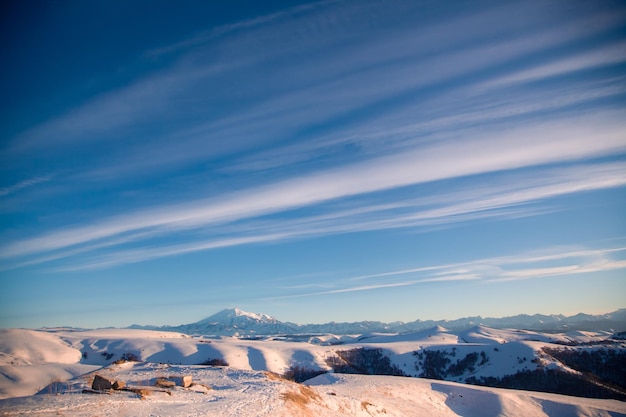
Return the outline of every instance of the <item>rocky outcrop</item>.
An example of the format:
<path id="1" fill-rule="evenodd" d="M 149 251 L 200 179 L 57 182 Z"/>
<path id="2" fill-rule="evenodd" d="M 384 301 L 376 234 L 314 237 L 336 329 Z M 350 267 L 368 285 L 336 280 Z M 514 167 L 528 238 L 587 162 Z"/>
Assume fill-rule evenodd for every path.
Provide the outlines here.
<path id="1" fill-rule="evenodd" d="M 175 382 L 168 379 L 165 379 L 161 378 L 156 380 L 155 385 L 156 386 L 163 388 L 173 388 L 177 385 L 176 384 Z"/>
<path id="2" fill-rule="evenodd" d="M 110 380 L 99 375 L 95 375 L 91 388 L 94 390 L 100 391 L 109 390 L 113 388 L 113 382 Z"/>
<path id="3" fill-rule="evenodd" d="M 122 390 L 126 387 L 126 383 L 124 381 L 118 380 L 113 381 L 113 380 L 103 377 L 100 375 L 95 375 L 94 379 L 90 388 L 95 391 L 107 391 L 112 389 L 115 390 Z"/>
<path id="4" fill-rule="evenodd" d="M 120 390 L 125 388 L 126 387 L 126 383 L 123 381 L 117 380 L 112 384 L 112 388 L 115 390 Z"/>
<path id="5" fill-rule="evenodd" d="M 181 386 L 179 387 L 187 388 L 191 386 L 193 382 L 192 381 L 192 375 L 186 375 L 184 376 L 171 376 L 167 378 L 158 378 L 154 385 L 166 388 L 172 388 L 176 386 Z"/>

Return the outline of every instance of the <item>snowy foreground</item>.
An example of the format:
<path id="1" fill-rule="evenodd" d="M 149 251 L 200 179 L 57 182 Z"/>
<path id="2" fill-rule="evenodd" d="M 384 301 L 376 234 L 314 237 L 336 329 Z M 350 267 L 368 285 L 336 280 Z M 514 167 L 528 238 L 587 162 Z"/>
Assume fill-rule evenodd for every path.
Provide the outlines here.
<path id="1" fill-rule="evenodd" d="M 90 374 L 51 388 L 52 393 L 0 401 L 0 413 L 5 416 L 21 415 L 34 416 L 62 415 L 77 416 L 331 416 L 478 416 L 482 417 L 509 416 L 626 416 L 626 404 L 613 400 L 595 400 L 549 394 L 468 386 L 456 383 L 404 377 L 325 374 L 301 384 L 283 380 L 267 372 L 191 366 L 144 364 L 130 362 L 98 370 L 100 374 L 125 380 L 137 386 L 142 386 L 159 377 L 179 374 L 191 375 L 198 384 L 186 389 L 180 387 L 151 393 L 142 397 L 134 393 L 122 391 L 106 395 L 84 394 L 80 391 L 89 384 Z"/>
<path id="2" fill-rule="evenodd" d="M 483 364 L 469 371 L 473 377 L 503 375 L 540 366 L 547 368 L 564 367 L 554 359 L 539 355 L 540 348 L 566 342 L 588 342 L 607 338 L 603 334 L 582 333 L 555 335 L 478 327 L 456 334 L 440 327 L 417 333 L 400 335 L 276 337 L 248 340 L 231 337 L 193 337 L 179 333 L 142 330 L 112 329 L 81 331 L 59 329 L 46 331 L 14 329 L 0 330 L 0 399 L 0 416 L 44 416 L 51 415 L 84 416 L 398 416 L 626 416 L 626 402 L 584 398 L 526 391 L 489 388 L 433 379 L 327 373 L 298 384 L 279 377 L 292 366 L 328 370 L 328 358 L 343 350 L 360 347 L 381 349 L 395 367 L 408 375 L 418 376 L 415 351 L 422 349 L 447 349 L 460 357 L 469 352 L 490 352 Z M 113 391 L 103 394 L 84 393 L 96 374 L 114 380 L 124 381 L 133 391 Z M 191 375 L 194 383 L 191 387 L 158 388 L 153 385 L 158 378 Z M 228 367 L 198 365 L 213 360 L 228 362 Z M 461 381 L 470 374 L 460 374 L 456 380 Z M 137 361 L 119 361 L 131 357 Z"/>

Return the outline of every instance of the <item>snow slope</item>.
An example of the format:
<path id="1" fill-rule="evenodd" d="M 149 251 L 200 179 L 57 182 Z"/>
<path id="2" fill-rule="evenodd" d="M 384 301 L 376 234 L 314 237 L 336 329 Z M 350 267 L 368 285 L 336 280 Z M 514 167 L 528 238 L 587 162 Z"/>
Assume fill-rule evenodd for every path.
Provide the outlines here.
<path id="1" fill-rule="evenodd" d="M 280 416 L 378 416 L 393 417 L 422 416 L 441 417 L 466 416 L 495 417 L 499 416 L 552 417 L 617 417 L 626 416 L 626 403 L 612 400 L 598 400 L 539 393 L 469 386 L 450 382 L 398 377 L 328 374 L 316 377 L 305 384 L 297 384 L 264 372 L 211 367 L 132 363 L 125 363 L 98 370 L 97 374 L 126 381 L 130 386 L 145 387 L 160 376 L 191 375 L 197 384 L 187 389 L 177 387 L 166 392 L 154 391 L 142 396 L 131 392 L 116 391 L 108 395 L 83 394 L 82 389 L 88 387 L 93 374 L 80 377 L 65 384 L 54 386 L 35 396 L 0 400 L 0 416 L 44 416 L 53 415 L 82 417 L 93 416 L 220 416 L 225 417 Z"/>
<path id="2" fill-rule="evenodd" d="M 609 416 L 626 415 L 625 403 L 545 394 L 484 388 L 447 382 L 412 378 L 327 374 L 309 381 L 310 389 L 278 378 L 268 379 L 266 371 L 282 374 L 292 366 L 328 370 L 327 359 L 342 351 L 361 348 L 377 348 L 406 374 L 416 376 L 422 372 L 418 352 L 434 351 L 443 352 L 454 361 L 473 353 L 488 356 L 488 361 L 472 370 L 449 378 L 460 383 L 467 377 L 498 377 L 543 366 L 573 372 L 555 359 L 540 352 L 543 347 L 564 347 L 553 343 L 606 342 L 609 334 L 584 332 L 555 335 L 526 331 L 500 330 L 477 326 L 460 333 L 438 326 L 416 333 L 394 334 L 291 336 L 272 336 L 253 340 L 234 337 L 195 337 L 173 332 L 123 329 L 107 329 L 78 331 L 69 329 L 27 330 L 18 329 L 0 330 L 0 399 L 0 415 L 50 415 L 52 410 L 61 410 L 62 415 L 89 415 L 96 403 L 103 411 L 100 415 L 214 415 L 239 416 L 262 415 L 420 415 L 445 416 L 450 415 Z M 145 401 L 138 401 L 133 393 L 117 393 L 111 396 L 78 394 L 89 382 L 95 372 L 140 384 L 148 384 L 160 375 L 189 374 L 196 380 L 214 388 L 209 392 L 200 388 L 191 391 L 177 390 L 172 396 L 156 392 Z M 197 365 L 218 359 L 229 363 L 227 369 Z M 127 362 L 117 366 L 114 362 L 130 355 L 142 362 Z M 595 349 L 586 345 L 581 349 Z"/>
<path id="3" fill-rule="evenodd" d="M 46 332 L 17 329 L 0 329 L 0 398 L 31 395 L 55 380 L 67 380 L 98 368 L 98 366 L 91 366 L 79 363 L 81 356 L 81 351 L 64 342 L 58 334 Z"/>
<path id="4" fill-rule="evenodd" d="M 550 346 L 550 341 L 570 341 L 573 336 L 543 335 L 532 332 L 507 331 L 478 327 L 456 334 L 439 326 L 422 332 L 398 335 L 378 334 L 362 336 L 342 337 L 343 344 L 335 345 L 322 342 L 330 340 L 340 341 L 336 336 L 313 337 L 314 343 L 271 337 L 264 340 L 248 340 L 231 337 L 212 338 L 192 337 L 180 333 L 122 329 L 109 329 L 82 331 L 58 331 L 8 330 L 1 332 L 0 397 L 7 397 L 32 394 L 52 379 L 64 380 L 79 374 L 129 356 L 142 361 L 160 363 L 195 365 L 215 360 L 225 361 L 232 367 L 245 370 L 267 370 L 283 374 L 291 365 L 312 369 L 329 369 L 325 360 L 337 351 L 362 347 L 383 349 L 385 355 L 407 375 L 418 376 L 423 371 L 416 366 L 415 352 L 425 349 L 440 350 L 456 358 L 461 358 L 473 352 L 487 352 L 489 362 L 474 372 L 473 376 L 500 376 L 538 367 L 539 361 L 531 362 L 543 346 Z M 543 358 L 541 366 L 558 365 L 548 358 Z M 581 336 L 584 341 L 589 341 L 593 335 L 586 333 Z M 453 380 L 460 381 L 469 375 L 462 374 Z M 595 340 L 603 340 L 599 335 Z"/>
<path id="5" fill-rule="evenodd" d="M 27 364 L 39 364 L 52 362 L 65 363 L 75 363 L 79 361 L 81 357 L 80 351 L 65 344 L 57 334 L 46 332 L 25 330 L 21 329 L 0 329 L 0 365 L 8 364 L 12 363 L 16 365 Z"/>

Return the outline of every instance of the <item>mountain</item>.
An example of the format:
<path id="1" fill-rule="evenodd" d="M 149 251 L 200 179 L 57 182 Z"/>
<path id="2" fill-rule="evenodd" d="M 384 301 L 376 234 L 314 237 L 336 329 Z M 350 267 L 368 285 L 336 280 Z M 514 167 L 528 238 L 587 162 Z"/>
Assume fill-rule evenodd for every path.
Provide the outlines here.
<path id="1" fill-rule="evenodd" d="M 197 323 L 230 323 L 235 326 L 239 323 L 247 323 L 249 322 L 275 324 L 280 322 L 278 320 L 271 316 L 261 313 L 260 314 L 247 312 L 237 308 L 228 308 L 230 309 L 225 309 Z"/>
<path id="2" fill-rule="evenodd" d="M 298 325 L 290 323 L 284 323 L 279 321 L 273 317 L 265 314 L 250 313 L 237 308 L 229 308 L 221 311 L 209 317 L 194 323 L 172 327 L 171 330 L 189 334 L 196 334 L 201 333 L 206 334 L 236 336 L 246 336 L 276 334 L 284 334 L 299 333 Z"/>
<path id="3" fill-rule="evenodd" d="M 480 325 L 501 329 L 517 329 L 550 332 L 587 331 L 611 331 L 618 332 L 626 330 L 626 308 L 608 314 L 600 315 L 577 314 L 569 317 L 562 315 L 521 315 L 499 318 L 470 317 L 453 320 L 418 320 L 408 323 L 400 322 L 386 323 L 375 321 L 365 321 L 350 323 L 341 323 L 333 322 L 322 324 L 307 324 L 303 325 L 287 322 L 282 322 L 269 315 L 247 312 L 237 308 L 228 308 L 197 322 L 178 326 L 144 326 L 134 325 L 129 328 L 180 332 L 188 334 L 195 334 L 251 337 L 264 335 L 325 334 L 345 335 L 350 334 L 385 333 L 404 333 L 421 331 L 438 326 L 457 331 L 465 330 Z"/>

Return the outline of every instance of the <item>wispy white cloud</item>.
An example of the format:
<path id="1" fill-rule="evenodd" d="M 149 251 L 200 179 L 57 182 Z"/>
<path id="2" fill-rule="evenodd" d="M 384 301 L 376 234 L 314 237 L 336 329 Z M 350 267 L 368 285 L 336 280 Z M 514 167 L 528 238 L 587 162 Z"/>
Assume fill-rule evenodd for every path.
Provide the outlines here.
<path id="1" fill-rule="evenodd" d="M 351 278 L 351 280 L 358 280 L 411 274 L 425 272 L 429 275 L 437 276 L 442 274 L 459 273 L 463 274 L 471 271 L 485 279 L 496 281 L 511 278 L 530 278 L 546 276 L 564 275 L 574 272 L 592 272 L 624 268 L 624 261 L 611 259 L 612 256 L 622 257 L 626 256 L 626 247 L 613 247 L 594 249 L 577 249 L 558 247 L 542 249 L 511 256 L 504 256 L 474 260 L 469 261 L 388 272 L 380 274 Z M 548 264 L 555 261 L 563 261 L 567 265 L 539 268 L 524 266 L 530 264 Z"/>
<path id="2" fill-rule="evenodd" d="M 543 63 L 533 68 L 516 72 L 516 73 L 492 80 L 484 84 L 485 87 L 490 87 L 508 85 L 539 80 L 578 71 L 592 69 L 603 66 L 626 62 L 626 42 L 618 42 L 592 51 L 581 53 L 571 57 L 567 57 L 545 64 Z"/>
<path id="3" fill-rule="evenodd" d="M 382 290 L 390 288 L 458 281 L 476 281 L 479 285 L 501 283 L 517 280 L 546 278 L 615 270 L 626 268 L 626 259 L 613 259 L 609 257 L 616 254 L 623 258 L 626 251 L 626 247 L 618 247 L 587 250 L 563 251 L 563 248 L 554 248 L 544 249 L 544 255 L 526 253 L 513 256 L 481 259 L 457 263 L 427 266 L 334 280 L 331 284 L 335 287 L 331 289 L 311 292 L 300 292 L 282 295 L 274 298 L 298 298 L 366 291 Z M 525 267 L 526 264 L 541 264 L 549 260 L 569 260 L 566 265 L 555 266 Z M 364 280 L 375 281 L 366 285 L 353 285 L 354 281 Z"/>
<path id="4" fill-rule="evenodd" d="M 80 261 L 75 261 L 65 270 L 97 269 L 162 257 L 232 246 L 342 233 L 349 233 L 384 229 L 425 227 L 488 218 L 498 218 L 542 213 L 544 209 L 535 204 L 563 195 L 622 186 L 626 186 L 626 166 L 622 163 L 574 166 L 542 170 L 532 177 L 513 172 L 508 181 L 449 191 L 418 198 L 401 199 L 391 204 L 368 203 L 367 198 L 350 203 L 356 208 L 343 208 L 342 204 L 323 208 L 322 214 L 298 216 L 290 220 L 256 218 L 257 212 L 241 213 L 243 217 L 215 219 L 211 222 L 195 220 L 192 224 L 174 225 L 164 225 L 165 229 L 154 227 L 137 231 L 123 230 L 122 234 L 115 239 L 104 236 L 83 242 L 79 248 L 58 252 L 52 247 L 52 255 L 36 257 L 30 264 L 71 257 L 77 254 L 109 247 L 114 248 L 113 252 L 102 255 L 82 256 Z M 40 238 L 42 243 L 59 245 L 60 239 L 84 239 L 87 233 L 103 233 L 99 230 L 110 231 L 104 224 L 92 226 L 93 230 L 86 229 L 70 231 L 66 238 L 62 232 Z M 163 243 L 157 246 L 148 239 L 160 234 L 177 236 L 185 228 L 197 229 L 203 232 L 198 235 L 184 235 L 190 243 L 180 244 Z M 144 249 L 129 249 L 122 246 L 128 242 L 140 242 L 147 241 Z M 135 218 L 148 218 L 148 213 L 137 214 Z M 206 239 L 207 232 L 210 236 L 221 235 L 225 237 Z M 427 271 L 426 269 L 404 271 L 408 273 Z M 132 224 L 137 227 L 130 219 L 123 224 Z M 544 258 L 535 260 L 549 260 L 544 253 Z M 71 247 L 74 243 L 64 245 Z"/>
<path id="5" fill-rule="evenodd" d="M 472 27 L 471 34 L 483 34 L 493 28 L 494 10 L 485 13 L 487 24 L 481 25 L 481 16 L 473 15 L 457 21 L 440 23 L 411 32 L 402 32 L 398 35 L 411 41 L 411 46 L 402 49 L 403 40 L 394 38 L 379 40 L 378 44 L 365 46 L 362 52 L 349 52 L 350 62 L 360 62 L 356 67 L 379 68 L 379 73 L 350 73 L 350 78 L 323 90 L 324 106 L 337 112 L 350 107 L 352 102 L 360 103 L 369 102 L 363 91 L 374 92 L 373 88 L 380 88 L 380 93 L 370 95 L 369 99 L 393 96 L 397 92 L 408 91 L 462 74 L 465 80 L 458 85 L 429 98 L 416 91 L 417 103 L 403 103 L 402 108 L 370 120 L 364 120 L 357 126 L 250 156 L 227 168 L 231 170 L 258 170 L 273 168 L 330 155 L 341 151 L 346 144 L 356 144 L 361 151 L 368 150 L 374 155 L 414 141 L 416 137 L 445 134 L 472 125 L 488 123 L 503 119 L 565 108 L 624 93 L 626 88 L 622 78 L 610 83 L 586 80 L 563 87 L 545 86 L 539 89 L 494 92 L 496 80 L 503 80 L 519 75 L 518 66 L 514 66 L 485 81 L 471 78 L 472 71 L 502 64 L 510 58 L 533 54 L 623 25 L 626 19 L 623 13 L 593 13 L 564 25 L 549 25 L 545 30 L 517 35 L 507 27 L 506 33 L 492 36 L 499 41 L 468 43 L 473 46 L 458 50 L 442 48 L 440 43 L 433 43 L 432 39 L 442 40 L 443 32 L 454 33 Z M 594 67 L 618 59 L 610 53 L 620 49 L 614 45 L 594 52 L 563 58 L 548 65 L 569 70 Z M 264 112 L 276 105 L 276 115 L 288 114 L 295 102 L 310 112 L 309 98 L 311 91 L 298 91 L 284 98 L 286 105 L 280 105 L 280 100 L 264 108 Z M 341 87 L 347 83 L 354 83 L 361 95 L 348 102 L 333 97 L 347 98 L 345 92 L 355 89 Z M 399 59 L 397 53 L 408 54 L 401 67 L 379 65 Z M 412 56 L 406 51 L 427 51 L 432 47 L 441 48 L 441 52 Z M 386 83 L 372 83 L 370 79 L 385 79 Z M 542 60 L 536 68 L 542 68 L 546 65 Z M 499 81 L 499 88 L 510 86 Z M 507 10 L 495 10 L 503 16 Z M 335 101 L 339 106 L 335 109 L 331 107 Z M 505 23 L 509 19 L 496 19 Z M 572 67 L 573 59 L 578 66 Z M 586 63 L 585 58 L 594 59 Z"/>
<path id="6" fill-rule="evenodd" d="M 115 247 L 142 240 L 146 240 L 154 236 L 155 232 L 151 231 L 146 232 L 141 232 L 125 235 L 121 237 L 83 245 L 69 249 L 54 251 L 49 254 L 39 256 L 10 264 L 0 265 L 0 272 L 2 271 L 25 267 L 58 260 L 61 259 L 71 258 L 81 254 L 94 252 L 104 248 Z M 98 269 L 91 266 L 88 266 L 83 269 Z M 122 261 L 122 257 L 119 257 L 121 263 L 127 263 Z M 95 263 L 99 264 L 102 262 L 98 261 Z"/>
<path id="7" fill-rule="evenodd" d="M 561 276 L 614 270 L 626 268 L 626 260 L 614 261 L 607 261 L 597 262 L 586 264 L 577 264 L 555 267 L 520 269 L 503 273 L 501 277 L 493 279 L 491 281 L 510 281 L 537 278 L 543 278 L 557 276 Z"/>
<path id="8" fill-rule="evenodd" d="M 71 266 L 57 268 L 53 271 L 60 272 L 91 270 L 109 268 L 114 266 L 145 261 L 152 259 L 178 255 L 188 253 L 220 248 L 285 239 L 289 235 L 279 234 L 271 235 L 235 237 L 231 238 L 177 245 L 171 245 L 167 247 L 152 249 L 131 249 L 116 253 L 97 256 L 85 262 L 75 264 Z"/>
<path id="9" fill-rule="evenodd" d="M 620 77 L 600 84 L 586 85 L 566 91 L 562 89 L 555 91 L 547 87 L 532 92 L 528 90 L 523 97 L 505 94 L 494 97 L 485 93 L 484 89 L 469 88 L 455 90 L 414 106 L 408 106 L 401 112 L 396 112 L 390 120 L 367 123 L 360 126 L 309 141 L 286 145 L 244 157 L 223 169 L 227 172 L 254 171 L 287 167 L 298 163 L 332 156 L 339 153 L 347 146 L 355 146 L 362 155 L 369 156 L 395 152 L 417 146 L 426 140 L 443 139 L 458 136 L 461 132 L 472 135 L 477 126 L 482 128 L 487 125 L 497 125 L 502 129 L 513 129 L 520 125 L 519 118 L 545 113 L 620 95 L 626 93 L 626 78 Z M 416 113 L 423 120 L 416 122 Z M 464 104 L 459 105 L 459 99 Z"/>
<path id="10" fill-rule="evenodd" d="M 519 30 L 525 21 L 510 22 L 507 16 L 534 13 L 546 7 L 538 3 L 510 4 L 493 8 L 479 7 L 468 15 L 449 15 L 415 25 L 415 18 L 420 18 L 419 7 L 408 2 L 397 2 L 391 9 L 382 2 L 343 2 L 323 1 L 224 26 L 167 47 L 158 53 L 185 52 L 171 67 L 159 70 L 129 85 L 94 98 L 83 105 L 24 134 L 13 144 L 20 149 L 52 149 L 59 144 L 96 142 L 117 143 L 116 152 L 88 155 L 96 162 L 84 176 L 109 180 L 114 176 L 125 178 L 133 173 L 158 171 L 258 147 L 296 135 L 303 129 L 329 123 L 340 115 L 358 112 L 365 106 L 375 106 L 404 97 L 407 92 L 452 80 L 467 79 L 462 85 L 474 83 L 471 76 L 478 71 L 608 30 L 624 23 L 623 13 L 609 13 L 599 10 L 586 16 L 543 25 L 535 31 Z M 310 159 L 315 157 L 315 143 L 326 143 L 325 135 L 318 135 L 308 144 L 313 153 L 284 153 L 277 161 Z M 389 132 L 399 125 L 385 123 L 345 132 L 347 137 L 372 129 Z M 228 104 L 228 111 L 210 112 L 217 101 Z M 169 127 L 156 133 L 152 129 L 156 118 Z M 264 84 L 259 86 L 257 65 L 261 65 Z M 257 157 L 249 166 L 264 167 L 263 162 Z M 235 94 L 223 85 L 238 84 Z M 467 34 L 459 46 L 458 32 Z M 271 64 L 277 54 L 280 64 Z M 302 49 L 312 51 L 303 58 Z M 354 40 L 354 32 L 364 35 Z"/>
<path id="11" fill-rule="evenodd" d="M 202 46 L 215 39 L 233 32 L 244 30 L 248 30 L 272 23 L 278 20 L 292 18 L 299 14 L 337 2 L 337 0 L 325 0 L 309 4 L 301 5 L 269 14 L 229 24 L 219 26 L 195 35 L 192 37 L 167 46 L 162 47 L 147 52 L 146 56 L 153 57 L 157 57 L 168 54 L 179 53 Z"/>
<path id="12" fill-rule="evenodd" d="M 354 292 L 369 291 L 381 289 L 401 287 L 416 285 L 420 281 L 404 281 L 400 282 L 381 284 L 376 284 L 360 286 L 356 286 L 345 288 L 323 291 L 301 294 L 296 294 L 281 296 L 271 297 L 271 299 L 296 298 L 303 297 L 318 296 L 336 294 L 349 293 Z"/>
<path id="13" fill-rule="evenodd" d="M 51 174 L 47 176 L 42 176 L 29 179 L 21 181 L 13 185 L 6 187 L 0 189 L 0 197 L 4 197 L 15 193 L 21 190 L 43 183 L 50 181 L 52 178 Z"/>
<path id="14" fill-rule="evenodd" d="M 0 254 L 3 258 L 58 249 L 149 228 L 156 228 L 166 231 L 194 228 L 209 224 L 224 223 L 321 203 L 326 201 L 438 180 L 525 167 L 621 152 L 626 149 L 625 126 L 611 119 L 590 117 L 569 123 L 553 122 L 528 128 L 469 139 L 459 143 L 435 143 L 401 154 L 372 160 L 341 168 L 289 180 L 228 196 L 217 201 L 203 200 L 176 206 L 161 207 L 101 222 L 88 226 L 56 232 L 3 246 Z"/>

